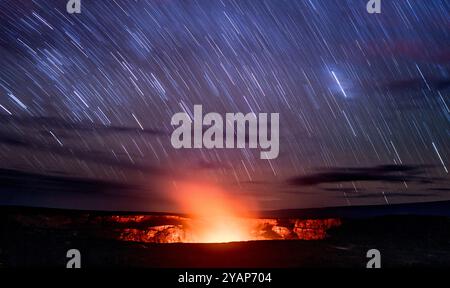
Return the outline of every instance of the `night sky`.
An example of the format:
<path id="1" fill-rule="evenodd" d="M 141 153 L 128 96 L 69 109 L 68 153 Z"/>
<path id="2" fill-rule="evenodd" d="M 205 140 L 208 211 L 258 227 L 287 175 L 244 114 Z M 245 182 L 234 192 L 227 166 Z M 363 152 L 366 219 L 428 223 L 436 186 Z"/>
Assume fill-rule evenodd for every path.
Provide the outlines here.
<path id="1" fill-rule="evenodd" d="M 163 211 L 176 210 L 167 193 L 181 181 L 207 181 L 223 187 L 233 197 L 250 199 L 261 209 L 271 209 L 396 203 L 450 199 L 449 182 L 450 156 L 450 2 L 445 0 L 382 0 L 382 14 L 367 14 L 365 0 L 204 0 L 200 1 L 160 0 L 82 0 L 82 14 L 67 14 L 65 0 L 2 0 L 0 4 L 0 204 L 44 206 L 91 209 L 121 209 Z M 194 104 L 202 104 L 205 112 L 280 113 L 280 156 L 273 160 L 260 160 L 258 149 L 175 149 L 170 145 L 171 118 L 176 112 L 192 111 Z"/>

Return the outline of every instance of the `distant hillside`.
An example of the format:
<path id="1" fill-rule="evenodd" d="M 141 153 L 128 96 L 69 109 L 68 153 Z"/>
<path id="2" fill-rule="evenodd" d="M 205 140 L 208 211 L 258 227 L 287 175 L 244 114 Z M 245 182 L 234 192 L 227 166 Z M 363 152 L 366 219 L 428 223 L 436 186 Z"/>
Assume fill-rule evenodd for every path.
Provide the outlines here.
<path id="1" fill-rule="evenodd" d="M 258 214 L 260 218 L 300 218 L 309 219 L 332 218 L 364 218 L 381 216 L 402 215 L 429 216 L 445 216 L 450 217 L 450 201 L 438 201 L 434 202 L 409 203 L 401 204 L 381 205 L 359 206 L 327 207 L 323 208 L 291 209 L 280 210 L 260 211 Z M 185 214 L 177 213 L 153 212 L 129 211 L 102 211 L 80 210 L 49 208 L 32 207 L 10 206 L 0 206 L 0 211 L 4 212 L 7 211 L 12 212 L 19 211 L 23 212 L 28 211 L 33 212 L 44 211 L 48 214 L 54 213 L 58 214 L 62 212 L 67 213 L 79 214 L 81 212 L 86 212 L 95 215 L 169 215 L 186 216 Z"/>
<path id="2" fill-rule="evenodd" d="M 266 211 L 262 212 L 261 217 L 274 218 L 285 218 L 289 217 L 300 218 L 363 218 L 383 216 L 402 215 L 429 216 L 445 216 L 450 217 L 450 201 L 438 201 L 434 202 L 410 203 L 402 204 L 382 205 L 360 206 L 335 207 L 302 209 L 293 209 Z"/>

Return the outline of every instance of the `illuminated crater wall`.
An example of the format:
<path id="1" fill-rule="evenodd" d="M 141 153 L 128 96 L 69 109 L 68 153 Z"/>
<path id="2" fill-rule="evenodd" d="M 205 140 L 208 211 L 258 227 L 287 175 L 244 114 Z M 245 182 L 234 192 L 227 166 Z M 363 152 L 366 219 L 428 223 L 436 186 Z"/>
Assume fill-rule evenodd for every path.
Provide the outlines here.
<path id="1" fill-rule="evenodd" d="M 201 220 L 175 216 L 113 216 L 110 220 L 118 223 L 129 224 L 126 226 L 133 226 L 133 224 L 154 222 L 160 225 L 152 225 L 145 227 L 126 227 L 116 230 L 118 239 L 126 241 L 130 241 L 154 243 L 174 243 L 181 242 L 185 243 L 220 242 L 263 240 L 320 240 L 326 238 L 327 232 L 330 228 L 340 226 L 342 222 L 337 218 L 323 219 L 312 219 L 308 220 L 296 219 L 233 219 L 233 224 L 239 221 L 243 224 L 238 226 L 248 229 L 244 235 L 248 235 L 245 239 L 239 238 L 235 239 L 229 238 L 206 239 L 197 234 L 195 227 Z M 223 223 L 217 223 L 218 228 L 224 226 Z"/>
<path id="2" fill-rule="evenodd" d="M 326 238 L 330 228 L 341 226 L 341 220 L 336 218 L 324 219 L 271 219 L 249 218 L 191 218 L 174 215 L 161 214 L 157 215 L 96 215 L 81 212 L 68 215 L 57 213 L 17 214 L 10 216 L 10 220 L 36 233 L 46 231 L 73 231 L 74 235 L 82 237 L 89 237 L 93 236 L 106 239 L 112 239 L 124 241 L 151 243 L 212 243 L 261 240 L 320 240 Z"/>

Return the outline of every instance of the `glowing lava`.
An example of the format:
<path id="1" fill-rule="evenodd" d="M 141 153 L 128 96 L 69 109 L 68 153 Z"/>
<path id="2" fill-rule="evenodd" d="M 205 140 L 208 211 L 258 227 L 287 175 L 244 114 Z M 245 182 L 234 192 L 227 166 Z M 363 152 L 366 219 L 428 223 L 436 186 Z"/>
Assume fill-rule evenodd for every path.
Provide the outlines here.
<path id="1" fill-rule="evenodd" d="M 215 243 L 253 240 L 250 232 L 251 228 L 247 220 L 243 216 L 249 216 L 245 212 L 247 207 L 240 201 L 235 200 L 228 196 L 219 188 L 215 186 L 204 184 L 183 184 L 178 191 L 177 201 L 181 207 L 182 210 L 187 212 L 191 216 L 192 221 L 187 230 L 191 237 L 191 242 L 206 243 Z"/>

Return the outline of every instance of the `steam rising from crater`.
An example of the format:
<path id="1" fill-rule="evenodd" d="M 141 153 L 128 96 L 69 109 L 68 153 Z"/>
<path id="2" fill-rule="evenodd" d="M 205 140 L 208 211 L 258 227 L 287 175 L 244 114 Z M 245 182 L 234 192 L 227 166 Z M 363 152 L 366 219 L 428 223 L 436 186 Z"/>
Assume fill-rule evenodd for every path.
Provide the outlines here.
<path id="1" fill-rule="evenodd" d="M 232 197 L 227 194 L 219 187 L 214 185 L 208 184 L 183 183 L 176 188 L 175 200 L 181 210 L 189 215 L 192 220 L 186 232 L 191 235 L 192 242 L 211 243 L 242 241 L 254 240 L 251 234 L 251 225 L 248 218 L 256 215 L 250 215 L 248 211 L 251 206 L 243 200 Z"/>

